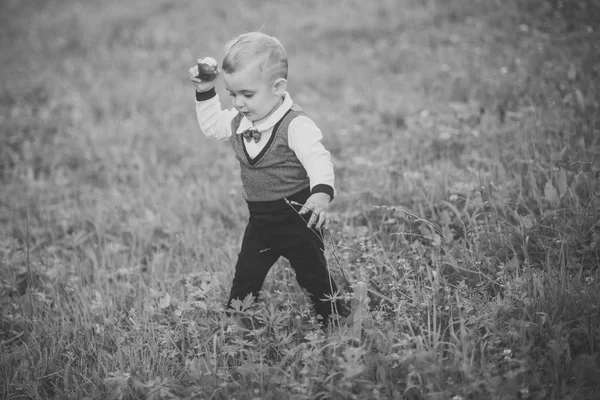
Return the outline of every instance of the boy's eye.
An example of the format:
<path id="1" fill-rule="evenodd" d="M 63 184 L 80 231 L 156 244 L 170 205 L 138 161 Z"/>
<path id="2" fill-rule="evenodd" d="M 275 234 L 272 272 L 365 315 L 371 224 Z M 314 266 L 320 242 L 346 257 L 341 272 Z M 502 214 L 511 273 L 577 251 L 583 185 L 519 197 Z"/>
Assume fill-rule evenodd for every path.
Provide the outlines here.
<path id="1" fill-rule="evenodd" d="M 252 98 L 254 94 L 245 94 L 244 97 L 248 98 Z"/>

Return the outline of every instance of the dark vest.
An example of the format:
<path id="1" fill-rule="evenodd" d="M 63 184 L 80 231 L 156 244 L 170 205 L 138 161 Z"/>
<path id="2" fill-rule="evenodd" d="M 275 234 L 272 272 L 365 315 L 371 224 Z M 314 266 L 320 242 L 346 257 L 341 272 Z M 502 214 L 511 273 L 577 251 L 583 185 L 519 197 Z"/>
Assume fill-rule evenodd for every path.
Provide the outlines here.
<path id="1" fill-rule="evenodd" d="M 309 187 L 309 179 L 305 170 L 293 150 L 288 147 L 288 128 L 291 121 L 298 116 L 305 115 L 301 108 L 294 104 L 286 114 L 275 125 L 268 142 L 258 155 L 254 159 L 250 159 L 245 148 L 243 135 L 236 133 L 244 115 L 238 114 L 232 121 L 232 135 L 230 141 L 241 168 L 241 178 L 243 186 L 243 196 L 245 200 L 253 202 L 258 201 L 270 201 L 282 199 Z"/>

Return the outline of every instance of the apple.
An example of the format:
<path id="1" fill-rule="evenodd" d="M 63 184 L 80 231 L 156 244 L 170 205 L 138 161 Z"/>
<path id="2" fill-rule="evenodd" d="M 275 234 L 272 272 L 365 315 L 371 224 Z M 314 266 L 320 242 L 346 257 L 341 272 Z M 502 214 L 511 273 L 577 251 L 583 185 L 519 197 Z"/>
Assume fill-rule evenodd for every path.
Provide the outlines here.
<path id="1" fill-rule="evenodd" d="M 217 63 L 215 59 L 211 57 L 205 57 L 207 58 L 197 60 L 198 72 L 197 78 L 203 81 L 210 81 L 214 79 L 218 74 L 218 67 Z"/>

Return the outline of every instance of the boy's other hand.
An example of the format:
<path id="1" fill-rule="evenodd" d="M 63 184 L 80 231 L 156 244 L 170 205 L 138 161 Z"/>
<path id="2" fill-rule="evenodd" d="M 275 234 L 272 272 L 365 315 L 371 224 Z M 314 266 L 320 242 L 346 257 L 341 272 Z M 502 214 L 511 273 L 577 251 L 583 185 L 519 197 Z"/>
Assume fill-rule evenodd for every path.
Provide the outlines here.
<path id="1" fill-rule="evenodd" d="M 205 92 L 212 89 L 216 86 L 216 82 L 219 75 L 220 71 L 216 65 L 216 61 L 209 57 L 202 59 L 198 59 L 197 64 L 190 68 L 189 72 L 191 76 L 190 79 L 198 92 Z M 212 65 L 213 62 L 215 65 L 216 75 L 209 80 L 204 79 L 204 80 L 199 77 L 201 71 L 199 65 L 202 64 Z"/>
<path id="2" fill-rule="evenodd" d="M 316 229 L 326 228 L 328 224 L 328 210 L 331 197 L 325 193 L 319 192 L 311 195 L 298 213 L 302 215 L 307 213 L 310 211 L 312 212 L 307 225 L 309 228 L 314 225 Z"/>

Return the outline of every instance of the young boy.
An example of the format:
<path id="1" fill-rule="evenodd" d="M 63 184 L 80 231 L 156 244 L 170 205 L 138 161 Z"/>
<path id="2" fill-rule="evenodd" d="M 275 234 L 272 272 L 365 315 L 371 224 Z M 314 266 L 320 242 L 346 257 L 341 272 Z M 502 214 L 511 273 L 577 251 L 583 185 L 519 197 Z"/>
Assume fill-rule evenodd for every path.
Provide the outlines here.
<path id="1" fill-rule="evenodd" d="M 257 297 L 269 270 L 281 255 L 288 259 L 299 284 L 308 292 L 316 313 L 322 318 L 321 322 L 326 325 L 332 312 L 341 313 L 339 306 L 326 299 L 338 290 L 328 272 L 324 251 L 322 230 L 327 224 L 329 202 L 334 198 L 334 172 L 330 154 L 321 143 L 322 133 L 313 121 L 307 117 L 286 91 L 288 64 L 286 51 L 277 39 L 259 32 L 251 32 L 239 36 L 229 43 L 218 76 L 222 76 L 235 109 L 223 110 L 215 90 L 216 78 L 208 81 L 200 80 L 198 64 L 190 69 L 191 80 L 196 88 L 196 112 L 200 127 L 206 136 L 213 139 L 229 140 L 240 164 L 244 198 L 248 205 L 249 217 L 235 269 L 235 273 L 227 306 L 228 311 L 233 299 L 243 300 L 249 294 Z M 199 62 L 215 62 L 210 57 Z M 294 209 L 295 204 L 303 205 Z"/>

